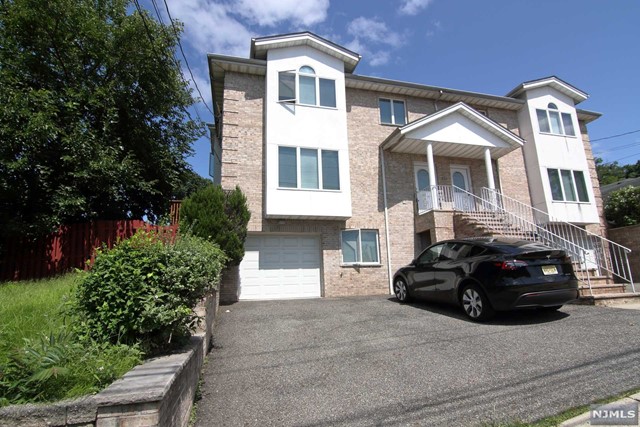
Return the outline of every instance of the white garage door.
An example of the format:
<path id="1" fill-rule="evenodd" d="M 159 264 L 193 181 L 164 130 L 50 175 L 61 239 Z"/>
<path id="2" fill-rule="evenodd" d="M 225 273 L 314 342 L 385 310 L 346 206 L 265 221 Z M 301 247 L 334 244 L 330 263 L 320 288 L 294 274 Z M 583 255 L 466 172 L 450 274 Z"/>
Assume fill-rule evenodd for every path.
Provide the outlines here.
<path id="1" fill-rule="evenodd" d="M 245 243 L 245 255 L 240 265 L 240 299 L 275 299 L 320 297 L 321 293 L 320 276 L 320 265 L 321 261 L 319 237 L 311 237 L 276 235 L 249 235 Z"/>

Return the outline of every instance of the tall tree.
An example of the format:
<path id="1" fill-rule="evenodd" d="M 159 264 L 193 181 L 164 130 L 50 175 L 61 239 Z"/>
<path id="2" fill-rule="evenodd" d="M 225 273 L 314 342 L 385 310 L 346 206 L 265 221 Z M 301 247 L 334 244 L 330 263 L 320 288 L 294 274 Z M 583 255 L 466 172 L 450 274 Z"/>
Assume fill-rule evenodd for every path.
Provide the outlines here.
<path id="1" fill-rule="evenodd" d="M 597 174 L 599 179 L 600 185 L 604 185 L 611 184 L 624 179 L 640 177 L 640 160 L 634 164 L 621 165 L 616 161 L 606 164 L 602 158 L 596 157 L 595 160 Z"/>
<path id="2" fill-rule="evenodd" d="M 0 0 L 0 222 L 3 226 L 0 232 L 38 234 L 46 232 L 63 223 L 101 219 L 140 218 L 145 215 L 152 219 L 166 212 L 169 202 L 187 168 L 185 157 L 190 154 L 192 141 L 204 133 L 202 123 L 191 118 L 186 109 L 195 102 L 173 56 L 179 35 L 171 29 L 164 27 L 145 13 L 141 15 L 125 0 Z"/>

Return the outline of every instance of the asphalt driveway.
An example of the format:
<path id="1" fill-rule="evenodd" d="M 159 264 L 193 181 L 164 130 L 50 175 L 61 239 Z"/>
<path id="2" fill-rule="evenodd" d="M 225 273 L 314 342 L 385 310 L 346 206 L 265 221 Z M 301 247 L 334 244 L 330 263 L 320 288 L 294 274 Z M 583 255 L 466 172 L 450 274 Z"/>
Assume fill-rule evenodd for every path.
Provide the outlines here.
<path id="1" fill-rule="evenodd" d="M 201 399 L 197 408 L 197 426 L 272 425 L 320 426 L 331 425 L 475 425 L 517 420 L 529 421 L 557 413 L 565 409 L 640 386 L 640 311 L 588 306 L 567 306 L 557 313 L 526 312 L 503 314 L 487 324 L 475 324 L 464 319 L 455 309 L 428 304 L 401 305 L 389 297 L 363 297 L 359 298 L 261 302 L 243 302 L 221 308 L 221 315 L 215 335 L 216 346 L 208 356 Z"/>

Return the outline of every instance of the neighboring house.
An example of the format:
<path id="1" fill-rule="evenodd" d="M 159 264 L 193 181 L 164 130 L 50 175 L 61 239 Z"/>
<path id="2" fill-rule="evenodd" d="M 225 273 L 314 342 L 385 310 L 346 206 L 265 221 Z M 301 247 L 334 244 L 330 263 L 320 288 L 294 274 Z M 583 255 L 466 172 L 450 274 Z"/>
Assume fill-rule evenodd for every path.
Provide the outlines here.
<path id="1" fill-rule="evenodd" d="M 565 242 L 566 237 L 587 229 L 578 252 L 598 253 L 596 241 L 605 233 L 600 192 L 586 126 L 601 114 L 575 108 L 588 95 L 554 76 L 521 84 L 505 97 L 356 75 L 360 55 L 309 32 L 251 39 L 250 59 L 211 54 L 208 58 L 216 116 L 212 131 L 212 163 L 216 179 L 225 189 L 239 185 L 246 195 L 251 212 L 245 257 L 238 270 L 227 274 L 222 295 L 227 299 L 263 299 L 380 294 L 390 293 L 390 277 L 397 268 L 410 262 L 427 244 L 452 237 L 502 233 L 525 237 L 547 234 L 536 222 L 547 228 L 550 241 Z M 603 273 L 590 259 L 582 260 L 582 266 L 598 277 Z M 565 220 L 578 226 L 558 225 Z"/>
<path id="2" fill-rule="evenodd" d="M 601 190 L 603 201 L 605 205 L 611 193 L 618 190 L 631 186 L 640 187 L 640 177 L 635 178 L 628 178 L 609 184 L 601 186 Z"/>

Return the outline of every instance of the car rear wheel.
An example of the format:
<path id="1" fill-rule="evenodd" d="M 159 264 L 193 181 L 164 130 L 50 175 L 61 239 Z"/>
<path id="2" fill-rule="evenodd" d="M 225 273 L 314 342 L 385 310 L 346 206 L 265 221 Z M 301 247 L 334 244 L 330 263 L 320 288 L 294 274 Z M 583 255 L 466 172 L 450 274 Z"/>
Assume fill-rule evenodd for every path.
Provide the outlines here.
<path id="1" fill-rule="evenodd" d="M 494 315 L 494 311 L 489 302 L 488 299 L 480 288 L 477 285 L 471 284 L 464 287 L 461 296 L 461 305 L 466 316 L 475 321 L 483 321 L 489 319 Z"/>
<path id="2" fill-rule="evenodd" d="M 407 285 L 403 278 L 399 278 L 394 281 L 394 287 L 393 285 L 395 295 L 397 299 L 401 302 L 406 302 L 410 299 L 407 288 Z"/>

